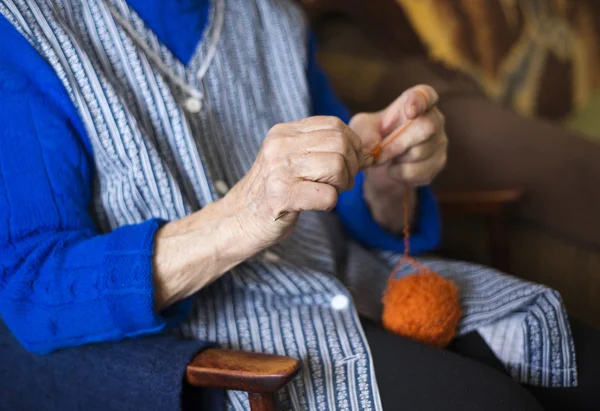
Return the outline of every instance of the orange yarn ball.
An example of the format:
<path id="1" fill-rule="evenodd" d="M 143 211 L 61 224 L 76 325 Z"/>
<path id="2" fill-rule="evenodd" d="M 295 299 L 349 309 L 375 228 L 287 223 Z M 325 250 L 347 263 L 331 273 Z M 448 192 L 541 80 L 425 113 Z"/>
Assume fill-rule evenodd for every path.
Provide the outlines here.
<path id="1" fill-rule="evenodd" d="M 458 289 L 453 282 L 426 268 L 421 272 L 398 279 L 390 279 L 383 300 L 384 305 L 382 319 L 384 327 L 394 333 L 441 348 L 447 346 L 454 336 L 461 314 Z"/>

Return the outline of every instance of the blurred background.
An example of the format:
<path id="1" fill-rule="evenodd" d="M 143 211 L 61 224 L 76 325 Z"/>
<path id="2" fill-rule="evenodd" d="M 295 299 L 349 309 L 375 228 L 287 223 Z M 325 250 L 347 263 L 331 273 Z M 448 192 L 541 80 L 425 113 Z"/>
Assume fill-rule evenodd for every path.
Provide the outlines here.
<path id="1" fill-rule="evenodd" d="M 446 116 L 450 145 L 448 166 L 435 184 L 440 193 L 491 190 L 513 190 L 522 194 L 504 210 L 501 219 L 475 213 L 445 215 L 444 241 L 439 251 L 448 256 L 498 266 L 518 276 L 551 286 L 560 291 L 570 312 L 581 319 L 600 327 L 600 0 L 305 0 L 304 4 L 318 38 L 320 63 L 329 75 L 335 89 L 352 111 L 375 110 L 385 107 L 406 88 L 422 83 L 433 85 L 440 93 L 440 107 Z M 494 250 L 501 249 L 505 241 L 501 264 L 494 260 Z"/>

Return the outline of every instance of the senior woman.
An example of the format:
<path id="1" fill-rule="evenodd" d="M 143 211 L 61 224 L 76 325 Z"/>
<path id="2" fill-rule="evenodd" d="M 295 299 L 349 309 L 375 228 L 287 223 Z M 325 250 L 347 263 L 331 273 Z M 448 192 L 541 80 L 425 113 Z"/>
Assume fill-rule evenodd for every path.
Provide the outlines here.
<path id="1" fill-rule="evenodd" d="M 435 90 L 423 85 L 408 90 L 388 107 L 376 113 L 347 114 L 314 61 L 314 49 L 301 10 L 291 1 L 259 0 L 119 0 L 61 1 L 5 0 L 0 2 L 0 205 L 2 269 L 0 315 L 25 348 L 38 354 L 95 343 L 136 339 L 178 328 L 185 337 L 238 348 L 297 356 L 304 362 L 303 374 L 280 395 L 288 409 L 378 409 L 397 410 L 399 396 L 414 409 L 430 409 L 437 401 L 453 409 L 541 409 L 536 400 L 513 380 L 541 387 L 570 387 L 577 384 L 571 332 L 558 295 L 551 290 L 478 267 L 435 260 L 424 261 L 460 284 L 465 312 L 458 334 L 479 331 L 478 343 L 514 378 L 449 352 L 436 350 L 387 334 L 359 317 L 378 319 L 381 293 L 392 265 L 402 251 L 403 199 L 407 195 L 416 230 L 411 241 L 416 253 L 434 248 L 440 235 L 434 198 L 427 185 L 445 165 L 447 140 Z M 414 123 L 370 165 L 363 155 L 412 118 Z M 247 401 L 241 393 L 227 392 L 228 409 L 248 409 Z M 381 350 L 385 350 L 391 374 L 381 366 Z M 176 345 L 164 347 L 163 355 L 178 349 Z"/>

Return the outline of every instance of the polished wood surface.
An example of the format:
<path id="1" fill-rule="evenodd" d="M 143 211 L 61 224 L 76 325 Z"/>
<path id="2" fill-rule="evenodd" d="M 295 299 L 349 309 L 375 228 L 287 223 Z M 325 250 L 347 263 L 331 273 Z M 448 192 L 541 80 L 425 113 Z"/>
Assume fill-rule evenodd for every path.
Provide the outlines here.
<path id="1" fill-rule="evenodd" d="M 277 411 L 276 399 L 274 393 L 249 393 L 249 399 L 251 411 Z"/>
<path id="2" fill-rule="evenodd" d="M 436 191 L 436 195 L 442 211 L 446 213 L 459 214 L 465 215 L 468 214 L 495 214 L 500 212 L 507 206 L 515 203 L 523 197 L 523 191 L 515 189 L 508 189 L 504 190 L 472 191 Z"/>
<path id="3" fill-rule="evenodd" d="M 293 358 L 281 356 L 232 350 L 216 349 L 207 349 L 198 354 L 187 367 L 186 374 L 187 380 L 193 385 L 259 393 L 270 393 L 278 391 L 296 376 L 300 369 L 300 362 Z"/>

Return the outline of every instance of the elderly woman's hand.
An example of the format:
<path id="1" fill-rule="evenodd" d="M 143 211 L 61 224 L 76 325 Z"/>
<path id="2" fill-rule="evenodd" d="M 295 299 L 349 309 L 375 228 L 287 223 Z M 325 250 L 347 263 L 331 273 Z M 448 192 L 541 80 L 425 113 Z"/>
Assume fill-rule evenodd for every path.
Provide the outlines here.
<path id="1" fill-rule="evenodd" d="M 339 119 L 331 117 L 314 117 L 299 121 L 277 125 L 271 129 L 251 169 L 229 192 L 226 196 L 179 220 L 170 222 L 161 228 L 155 237 L 154 270 L 155 296 L 157 310 L 161 310 L 175 302 L 183 299 L 214 281 L 233 267 L 282 239 L 292 231 L 300 212 L 307 210 L 331 210 L 336 204 L 339 193 L 352 187 L 363 158 L 362 142 L 358 136 Z"/>
<path id="2" fill-rule="evenodd" d="M 336 205 L 338 194 L 352 187 L 357 173 L 361 167 L 364 155 L 361 139 L 346 125 L 340 119 L 333 117 L 312 117 L 301 121 L 279 124 L 272 128 L 267 136 L 252 168 L 247 174 L 229 193 L 224 200 L 238 210 L 241 229 L 244 236 L 255 239 L 257 248 L 265 248 L 277 242 L 290 233 L 296 222 L 299 212 L 310 210 L 332 210 Z"/>
<path id="3" fill-rule="evenodd" d="M 409 196 L 409 203 L 414 209 L 415 198 L 413 189 L 408 193 L 404 193 L 404 182 L 410 187 L 428 185 L 445 166 L 448 141 L 444 127 L 444 117 L 436 106 L 438 96 L 434 89 L 428 86 L 420 85 L 406 91 L 388 107 L 380 112 L 357 114 L 349 124 L 362 139 L 364 146 L 368 149 L 372 149 L 409 122 L 413 121 L 402 134 L 384 149 L 379 156 L 376 164 L 365 171 L 364 196 L 376 221 L 392 232 L 398 232 L 403 228 L 402 207 L 404 194 Z"/>

